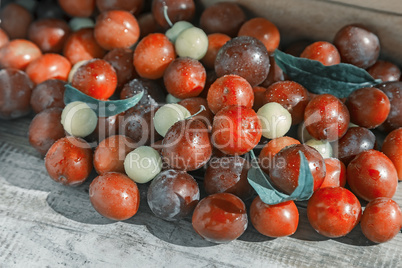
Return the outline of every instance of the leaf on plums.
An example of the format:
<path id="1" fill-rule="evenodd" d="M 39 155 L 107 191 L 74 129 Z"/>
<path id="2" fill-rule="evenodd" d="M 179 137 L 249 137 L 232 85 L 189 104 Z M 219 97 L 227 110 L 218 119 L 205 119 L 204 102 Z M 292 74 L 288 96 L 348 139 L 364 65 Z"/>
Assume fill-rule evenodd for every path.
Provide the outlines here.
<path id="1" fill-rule="evenodd" d="M 304 58 L 296 57 L 278 50 L 275 50 L 274 57 L 276 63 L 290 78 L 292 80 L 302 85 L 310 91 L 316 94 L 323 94 L 328 93 L 340 98 L 348 97 L 353 91 L 360 88 L 373 86 L 382 82 L 381 79 L 374 79 L 366 70 L 350 64 L 342 63 L 330 66 L 324 66 L 321 62 Z"/>
<path id="2" fill-rule="evenodd" d="M 313 193 L 314 180 L 309 167 L 308 162 L 305 156 L 302 151 L 299 151 L 300 159 L 300 170 L 298 180 L 298 185 L 294 191 L 289 195 L 281 192 L 275 189 L 269 181 L 269 176 L 262 171 L 258 164 L 255 156 L 253 151 L 250 151 L 253 161 L 253 166 L 249 169 L 248 174 L 248 180 L 250 184 L 255 190 L 260 197 L 263 202 L 267 204 L 272 205 L 291 200 L 296 201 L 301 201 L 308 200 Z"/>
<path id="3" fill-rule="evenodd" d="M 125 111 L 133 107 L 140 101 L 143 96 L 144 92 L 139 93 L 130 98 L 121 100 L 102 101 L 89 96 L 80 91 L 69 84 L 66 84 L 65 88 L 64 98 L 64 102 L 66 105 L 70 103 L 75 101 L 79 101 L 87 103 L 95 112 L 98 116 L 103 117 L 107 117 L 116 115 Z"/>

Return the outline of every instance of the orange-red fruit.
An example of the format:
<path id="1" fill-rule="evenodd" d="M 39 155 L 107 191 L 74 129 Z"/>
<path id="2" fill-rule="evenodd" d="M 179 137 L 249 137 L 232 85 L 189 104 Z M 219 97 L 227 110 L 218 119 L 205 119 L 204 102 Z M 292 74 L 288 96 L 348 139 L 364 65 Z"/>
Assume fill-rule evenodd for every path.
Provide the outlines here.
<path id="1" fill-rule="evenodd" d="M 399 81 L 401 77 L 401 71 L 398 66 L 388 61 L 378 60 L 376 63 L 367 70 L 368 72 L 372 77 L 376 79 L 380 79 L 384 82 L 386 82 Z"/>
<path id="2" fill-rule="evenodd" d="M 46 155 L 45 160 L 45 164 L 48 174 L 55 181 L 65 185 L 74 186 L 80 185 L 86 180 L 93 168 L 92 159 L 92 151 L 89 144 L 87 142 L 80 138 L 69 136 L 70 137 L 65 137 L 58 140 L 51 146 Z"/>
<path id="3" fill-rule="evenodd" d="M 95 38 L 100 46 L 106 50 L 110 50 L 114 48 L 128 48 L 135 44 L 139 38 L 140 32 L 138 23 L 136 19 L 130 12 L 121 10 L 113 10 L 109 11 L 105 11 L 100 14 L 97 19 L 94 32 Z"/>
<path id="4" fill-rule="evenodd" d="M 0 48 L 0 68 L 12 68 L 21 70 L 25 70 L 28 65 L 33 61 L 40 57 L 42 54 L 40 50 L 37 45 L 30 41 L 22 39 L 14 39 Z"/>
<path id="5" fill-rule="evenodd" d="M 393 200 L 389 198 L 378 198 L 373 200 L 366 206 L 361 219 L 361 228 L 364 235 L 370 240 L 376 243 L 381 243 L 386 242 L 390 240 L 396 236 L 400 231 L 402 227 L 402 215 L 401 210 L 398 204 Z"/>
<path id="6" fill-rule="evenodd" d="M 316 190 L 308 202 L 307 207 L 307 213 L 308 219 L 312 227 L 320 234 L 324 236 L 333 238 L 345 236 L 357 225 L 361 217 L 362 208 L 359 201 L 353 193 L 342 187 L 327 187 Z"/>
<path id="7" fill-rule="evenodd" d="M 397 171 L 399 181 L 402 181 L 402 128 L 400 128 L 393 131 L 387 135 L 382 146 L 382 151 L 393 163 Z"/>
<path id="8" fill-rule="evenodd" d="M 61 120 L 62 108 L 51 108 L 42 111 L 35 116 L 31 122 L 29 129 L 29 141 L 32 147 L 34 147 L 37 151 L 43 155 L 45 155 L 54 142 L 61 138 L 65 136 L 65 132 L 62 123 L 61 125 Z"/>
<path id="9" fill-rule="evenodd" d="M 26 72 L 32 81 L 36 84 L 42 83 L 46 80 L 51 79 L 57 79 L 67 81 L 68 75 L 71 69 L 71 63 L 64 57 L 58 54 L 49 53 L 43 55 L 37 59 L 30 63 L 26 69 Z"/>
<path id="10" fill-rule="evenodd" d="M 63 55 L 73 64 L 74 64 L 80 61 L 93 59 L 94 58 L 102 58 L 106 51 L 99 45 L 95 39 L 94 34 L 94 28 L 85 28 L 77 31 L 71 34 L 66 41 L 63 52 Z"/>
<path id="11" fill-rule="evenodd" d="M 348 108 L 343 103 L 343 102 L 334 96 L 329 94 L 322 94 L 314 97 L 306 106 L 304 116 L 305 125 L 307 130 L 311 136 L 318 140 L 326 140 L 330 142 L 335 141 L 342 137 L 347 132 L 350 119 Z"/>
<path id="12" fill-rule="evenodd" d="M 246 229 L 248 222 L 246 210 L 246 206 L 241 199 L 232 194 L 226 193 L 219 193 L 217 194 L 211 195 L 201 200 L 197 205 L 194 211 L 192 219 L 192 224 L 194 229 L 200 236 L 209 241 L 216 243 L 227 243 L 236 239 L 242 235 Z"/>
<path id="13" fill-rule="evenodd" d="M 94 153 L 94 168 L 98 174 L 102 175 L 108 172 L 117 172 L 124 173 L 124 161 L 127 154 L 134 149 L 134 141 L 130 138 L 123 135 L 115 135 L 107 138 L 100 142 Z"/>
<path id="14" fill-rule="evenodd" d="M 175 49 L 173 45 L 165 35 L 160 33 L 153 33 L 143 38 L 138 44 L 134 52 L 134 56 L 133 63 L 136 70 L 139 75 L 144 78 L 153 79 L 157 79 L 162 77 L 166 69 L 169 65 L 176 57 Z"/>
<path id="15" fill-rule="evenodd" d="M 332 44 L 328 42 L 322 41 L 318 41 L 307 46 L 301 54 L 300 57 L 318 61 L 322 63 L 323 65 L 328 66 L 339 64 L 341 61 L 340 55 L 336 47 Z"/>
<path id="16" fill-rule="evenodd" d="M 309 101 L 308 95 L 308 91 L 300 84 L 296 82 L 292 81 L 279 81 L 270 85 L 265 92 L 263 99 L 264 104 L 271 102 L 275 102 L 281 104 L 284 108 L 288 110 L 291 115 L 292 119 L 292 125 L 298 124 L 302 122 L 305 109 Z"/>
<path id="17" fill-rule="evenodd" d="M 398 183 L 398 178 L 396 169 L 391 160 L 384 154 L 375 150 L 369 150 L 361 153 L 352 160 L 347 167 L 347 182 L 353 192 L 358 196 L 366 201 L 370 201 L 378 197 L 385 197 L 392 198 L 396 191 Z"/>
<path id="18" fill-rule="evenodd" d="M 280 237 L 289 236 L 295 233 L 297 229 L 299 221 L 299 213 L 297 207 L 293 201 L 288 201 L 273 205 L 269 205 L 262 202 L 261 198 L 257 196 L 252 203 L 250 207 L 250 219 L 253 225 L 257 230 L 261 234 L 271 237 Z"/>
<path id="19" fill-rule="evenodd" d="M 346 183 L 346 169 L 345 164 L 338 159 L 336 158 L 326 158 L 324 159 L 326 170 L 326 175 L 323 182 L 320 187 L 320 188 L 329 187 L 338 187 L 336 186 L 344 187 Z"/>
<path id="20" fill-rule="evenodd" d="M 268 174 L 269 173 L 269 169 L 275 164 L 273 161 L 274 156 L 285 147 L 296 144 L 300 144 L 300 142 L 299 141 L 295 139 L 290 137 L 284 136 L 285 137 L 281 137 L 273 139 L 266 144 L 261 151 L 259 157 L 259 164 L 261 168 L 264 172 Z"/>
<path id="21" fill-rule="evenodd" d="M 243 78 L 237 75 L 225 75 L 225 76 L 218 78 L 209 88 L 207 97 L 208 105 L 211 110 L 214 114 L 218 113 L 222 108 L 232 105 L 239 106 L 243 106 L 248 108 L 252 108 L 254 101 L 254 94 L 253 89 L 249 83 Z"/>
<path id="22" fill-rule="evenodd" d="M 68 24 L 64 20 L 60 19 L 50 18 L 45 19 L 37 20 L 30 25 L 28 32 L 28 38 L 33 42 L 40 48 L 43 53 L 58 53 L 62 51 L 64 44 L 70 33 L 70 28 Z"/>
<path id="23" fill-rule="evenodd" d="M 370 129 L 377 127 L 383 123 L 387 118 L 389 114 L 391 105 L 389 100 L 387 96 L 384 92 L 377 88 L 371 87 L 361 88 L 356 90 L 349 95 L 346 102 L 346 105 L 350 114 L 350 121 L 356 125 Z"/>
<path id="24" fill-rule="evenodd" d="M 238 33 L 238 36 L 249 36 L 254 37 L 260 40 L 265 46 L 270 53 L 274 52 L 278 48 L 280 41 L 280 34 L 278 29 L 275 24 L 264 18 L 258 17 L 260 18 L 254 18 L 247 21 L 242 25 Z"/>
<path id="25" fill-rule="evenodd" d="M 191 58 L 185 57 L 181 57 L 172 61 L 165 71 L 164 76 L 164 83 L 167 90 L 170 94 L 177 98 L 182 99 L 198 96 L 204 88 L 206 79 L 206 73 L 205 69 L 201 63 L 197 60 Z"/>
<path id="26" fill-rule="evenodd" d="M 110 172 L 96 177 L 89 187 L 89 195 L 91 203 L 97 212 L 108 219 L 117 220 L 125 220 L 130 218 L 136 214 L 138 210 L 140 201 L 140 193 L 135 182 L 125 175 L 120 173 Z"/>
<path id="27" fill-rule="evenodd" d="M 246 153 L 253 149 L 257 145 L 261 138 L 262 134 L 261 123 L 254 110 L 243 106 L 227 106 L 219 111 L 214 118 L 212 130 L 212 142 L 214 146 L 225 154 L 234 155 L 241 155 Z"/>
<path id="28" fill-rule="evenodd" d="M 101 100 L 105 100 L 112 96 L 116 88 L 117 84 L 117 77 L 116 73 L 114 69 L 107 61 L 100 59 L 94 59 L 87 62 L 83 65 L 79 67 L 73 77 L 72 82 L 72 86 L 84 93 L 94 98 Z"/>
<path id="29" fill-rule="evenodd" d="M 212 147 L 210 141 L 210 136 L 207 128 L 204 123 L 196 119 L 188 119 L 176 122 L 167 132 L 163 140 L 163 146 L 162 155 L 167 164 L 174 169 L 189 171 L 198 169 L 205 165 L 212 155 Z"/>
<path id="30" fill-rule="evenodd" d="M 215 60 L 219 50 L 225 43 L 231 39 L 228 35 L 220 33 L 214 33 L 208 35 L 208 47 L 207 51 L 205 55 L 201 60 L 205 67 L 209 69 L 214 69 Z"/>

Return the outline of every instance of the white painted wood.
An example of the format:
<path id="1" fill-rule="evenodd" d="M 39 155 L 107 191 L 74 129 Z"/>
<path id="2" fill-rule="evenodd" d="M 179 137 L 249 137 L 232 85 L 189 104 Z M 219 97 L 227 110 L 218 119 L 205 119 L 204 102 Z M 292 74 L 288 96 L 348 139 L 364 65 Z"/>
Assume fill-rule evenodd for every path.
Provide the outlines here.
<path id="1" fill-rule="evenodd" d="M 11 267 L 59 267 L 63 266 L 74 267 L 317 267 L 398 267 L 402 261 L 402 233 L 392 241 L 378 245 L 369 242 L 363 235 L 359 226 L 345 237 L 337 239 L 328 239 L 316 233 L 309 225 L 306 215 L 305 204 L 299 204 L 300 222 L 297 232 L 292 237 L 273 239 L 262 236 L 250 225 L 247 231 L 238 240 L 228 244 L 216 245 L 202 240 L 192 229 L 190 218 L 174 223 L 163 221 L 153 216 L 146 203 L 146 186 L 140 186 L 141 202 L 138 214 L 125 222 L 114 222 L 101 217 L 91 206 L 88 196 L 89 181 L 76 188 L 65 187 L 54 182 L 47 176 L 42 158 L 29 146 L 26 135 L 30 119 L 26 118 L 10 122 L 0 120 L 0 266 Z M 399 186 L 396 201 L 402 206 L 402 191 Z"/>

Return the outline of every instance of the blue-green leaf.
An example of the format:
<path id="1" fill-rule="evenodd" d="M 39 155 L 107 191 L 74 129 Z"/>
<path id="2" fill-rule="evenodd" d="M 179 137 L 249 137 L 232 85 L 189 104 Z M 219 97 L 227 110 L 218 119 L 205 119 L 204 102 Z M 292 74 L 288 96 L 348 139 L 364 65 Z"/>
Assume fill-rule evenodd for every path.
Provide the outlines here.
<path id="1" fill-rule="evenodd" d="M 140 101 L 143 96 L 144 92 L 139 93 L 130 98 L 121 100 L 102 101 L 91 97 L 83 93 L 69 84 L 66 84 L 65 89 L 64 98 L 64 102 L 66 105 L 70 103 L 75 101 L 79 101 L 87 103 L 95 112 L 98 116 L 103 117 L 107 117 L 115 115 L 123 112 L 133 107 Z"/>
<path id="2" fill-rule="evenodd" d="M 290 79 L 302 85 L 311 92 L 318 94 L 323 94 L 328 93 L 340 98 L 348 97 L 353 91 L 360 88 L 373 86 L 382 82 L 380 79 L 375 79 L 365 70 L 350 64 L 342 63 L 330 66 L 325 66 L 318 61 L 293 56 L 276 49 L 274 56 L 276 64 L 290 77 Z"/>
<path id="3" fill-rule="evenodd" d="M 308 200 L 313 193 L 314 181 L 313 177 L 309 168 L 308 162 L 302 151 L 299 151 L 300 159 L 300 170 L 298 180 L 298 185 L 294 191 L 290 195 L 280 192 L 273 187 L 269 181 L 268 175 L 263 172 L 257 163 L 256 158 L 253 151 L 251 151 L 252 160 L 253 164 L 248 173 L 248 180 L 251 186 L 253 187 L 264 203 L 272 205 L 287 201 L 289 200 L 300 201 Z"/>

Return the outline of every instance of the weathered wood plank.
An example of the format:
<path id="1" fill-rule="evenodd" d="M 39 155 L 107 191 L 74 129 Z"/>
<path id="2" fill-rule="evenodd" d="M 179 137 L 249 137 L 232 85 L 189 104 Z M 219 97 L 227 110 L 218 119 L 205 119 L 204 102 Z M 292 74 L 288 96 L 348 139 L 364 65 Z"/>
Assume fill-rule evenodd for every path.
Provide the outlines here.
<path id="1" fill-rule="evenodd" d="M 315 232 L 308 223 L 305 207 L 299 205 L 300 219 L 299 229 L 292 237 L 272 239 L 259 235 L 250 223 L 248 230 L 236 241 L 223 245 L 216 245 L 203 240 L 193 231 L 190 218 L 174 223 L 163 221 L 153 216 L 146 203 L 146 185 L 140 185 L 141 203 L 138 214 L 125 222 L 114 222 L 101 217 L 91 206 L 88 195 L 89 181 L 76 188 L 65 187 L 54 182 L 48 177 L 41 157 L 28 144 L 26 133 L 30 117 L 10 122 L 0 121 L 0 262 L 8 266 L 24 266 L 28 265 L 41 266 L 102 266 L 115 267 L 119 266 L 186 267 L 246 267 L 251 265 L 257 267 L 308 267 L 320 265 L 331 267 L 351 266 L 356 267 L 397 267 L 402 261 L 402 233 L 393 240 L 377 246 L 365 239 L 358 227 L 345 237 L 337 239 L 328 239 Z M 402 192 L 399 187 L 396 199 L 401 206 Z"/>

